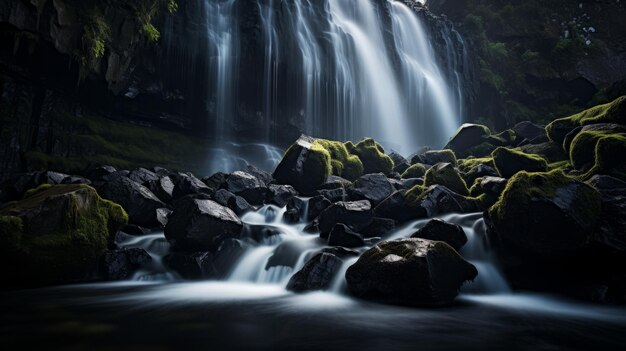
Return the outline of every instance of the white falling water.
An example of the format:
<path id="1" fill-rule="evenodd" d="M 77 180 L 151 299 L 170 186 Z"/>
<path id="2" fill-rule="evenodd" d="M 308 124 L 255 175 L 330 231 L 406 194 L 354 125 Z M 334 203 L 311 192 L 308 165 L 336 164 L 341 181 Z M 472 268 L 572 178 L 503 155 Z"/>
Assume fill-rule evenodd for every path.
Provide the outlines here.
<path id="1" fill-rule="evenodd" d="M 237 135 L 230 130 L 239 123 L 258 125 L 256 136 L 259 142 L 273 144 L 287 123 L 294 123 L 301 131 L 320 137 L 356 141 L 364 137 L 373 137 L 389 148 L 408 154 L 425 145 L 441 147 L 462 121 L 462 101 L 461 86 L 454 53 L 450 51 L 446 62 L 437 62 L 430 36 L 422 24 L 419 16 L 402 2 L 393 0 L 256 0 L 253 5 L 258 9 L 250 12 L 250 5 L 236 0 L 204 0 L 206 9 L 209 83 L 207 107 L 215 121 L 215 140 L 219 143 L 236 142 Z M 446 42 L 437 46 L 458 51 L 447 36 L 458 35 L 453 31 L 444 35 Z M 256 24 L 253 31 L 240 26 L 250 26 L 250 21 Z M 248 17 L 240 17 L 243 10 Z"/>

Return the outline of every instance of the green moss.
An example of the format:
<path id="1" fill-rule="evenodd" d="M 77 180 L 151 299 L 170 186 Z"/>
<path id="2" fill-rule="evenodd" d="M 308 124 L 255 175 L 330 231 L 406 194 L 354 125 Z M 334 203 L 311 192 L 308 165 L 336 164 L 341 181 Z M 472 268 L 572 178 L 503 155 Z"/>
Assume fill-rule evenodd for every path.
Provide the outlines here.
<path id="1" fill-rule="evenodd" d="M 469 193 L 466 183 L 451 163 L 439 163 L 428 170 L 425 175 L 424 180 L 424 184 L 426 187 L 438 184 L 442 185 L 459 194 L 464 195 L 468 195 Z"/>
<path id="2" fill-rule="evenodd" d="M 424 176 L 426 172 L 426 170 L 423 164 L 417 163 L 408 168 L 401 176 L 403 179 L 414 178 L 420 178 Z"/>
<path id="3" fill-rule="evenodd" d="M 301 137 L 298 141 L 289 147 L 276 169 L 274 173 L 274 177 L 278 183 L 291 185 L 302 194 L 311 194 L 316 188 L 325 183 L 332 171 L 332 167 L 331 156 L 328 150 L 321 144 L 315 142 L 315 139 L 307 137 Z"/>
<path id="4" fill-rule="evenodd" d="M 527 154 L 517 150 L 503 147 L 500 147 L 492 153 L 493 160 L 496 169 L 502 177 L 509 178 L 521 171 L 536 172 L 545 172 L 548 167 L 546 160 L 540 156 L 532 154 Z"/>
<path id="5" fill-rule="evenodd" d="M 3 238 L 12 235 L 12 246 L 18 250 L 8 253 L 4 247 L 0 249 L 3 255 L 10 255 L 2 259 L 17 260 L 23 271 L 21 275 L 13 278 L 28 284 L 44 284 L 81 279 L 89 269 L 93 268 L 106 248 L 111 238 L 122 225 L 128 223 L 128 216 L 121 206 L 101 198 L 94 189 L 86 185 L 54 185 L 56 186 L 40 187 L 27 193 L 23 199 L 1 210 L 0 215 L 14 214 L 14 217 L 1 217 L 3 222 L 11 222 L 11 228 L 2 230 Z M 53 203 L 63 215 L 62 220 L 53 227 L 47 227 L 42 233 L 36 232 L 37 228 L 29 225 L 30 217 L 18 218 L 24 210 L 34 211 L 39 208 L 45 209 L 48 203 Z M 63 198 L 51 202 L 60 196 Z"/>
<path id="6" fill-rule="evenodd" d="M 315 143 L 327 150 L 331 158 L 332 174 L 338 176 L 342 177 L 351 181 L 355 180 L 363 174 L 364 167 L 363 164 L 358 156 L 350 154 L 344 144 L 340 142 L 321 139 L 316 139 Z"/>
<path id="7" fill-rule="evenodd" d="M 596 106 L 568 117 L 558 119 L 547 125 L 546 130 L 550 138 L 555 141 L 559 141 L 563 138 L 559 134 L 561 128 L 573 128 L 577 126 L 583 126 L 591 124 L 606 123 L 614 123 L 626 125 L 626 96 L 622 96 L 609 103 Z"/>
<path id="8" fill-rule="evenodd" d="M 348 151 L 352 154 L 358 156 L 362 163 L 364 168 L 364 174 L 379 173 L 379 172 L 387 175 L 391 174 L 393 170 L 394 164 L 393 160 L 386 154 L 384 148 L 379 144 L 370 138 L 365 138 L 355 145 L 351 142 L 347 142 L 345 145 Z"/>
<path id="9" fill-rule="evenodd" d="M 474 168 L 480 164 L 484 164 L 493 168 L 495 168 L 495 163 L 494 165 L 493 157 L 482 157 L 478 158 L 472 158 L 462 159 L 458 160 L 458 166 L 461 172 L 466 173 L 470 172 Z"/>
<path id="10" fill-rule="evenodd" d="M 626 135 L 622 134 L 608 134 L 598 140 L 595 146 L 595 159 L 593 167 L 583 176 L 585 180 L 596 174 L 600 174 L 611 175 L 626 180 L 626 162 L 624 162 L 624 155 L 626 155 Z"/>
<path id="11" fill-rule="evenodd" d="M 76 150 L 76 154 L 64 155 L 50 154 L 37 149 L 27 151 L 24 156 L 29 170 L 40 170 L 53 169 L 70 173 L 80 173 L 91 167 L 107 164 L 120 169 L 129 169 L 139 167 L 150 167 L 157 165 L 172 169 L 183 169 L 202 174 L 206 169 L 206 155 L 211 154 L 211 147 L 208 141 L 179 133 L 125 123 L 95 116 L 76 117 L 69 115 L 56 116 L 50 132 L 60 149 Z"/>
<path id="12" fill-rule="evenodd" d="M 416 185 L 405 192 L 404 197 L 404 205 L 411 208 L 415 208 L 419 207 L 422 198 L 427 187 L 420 185 Z"/>
<path id="13" fill-rule="evenodd" d="M 595 160 L 595 155 L 596 147 L 598 140 L 608 135 L 606 131 L 586 131 L 577 134 L 572 141 L 569 148 L 569 156 L 572 166 L 580 170 L 587 166 L 592 166 Z"/>
<path id="14" fill-rule="evenodd" d="M 490 142 L 484 142 L 480 144 L 472 147 L 460 153 L 460 156 L 475 157 L 482 157 L 490 155 L 498 146 L 493 144 Z"/>
<path id="15" fill-rule="evenodd" d="M 548 170 L 550 171 L 554 170 L 558 170 L 556 169 L 563 171 L 568 168 L 571 167 L 570 161 L 568 160 L 562 160 L 564 161 L 560 161 L 551 163 L 548 164 Z"/>
<path id="16" fill-rule="evenodd" d="M 513 130 L 509 129 L 494 135 L 489 136 L 492 144 L 500 145 L 504 146 L 513 145 L 517 136 L 515 132 Z"/>
<path id="17" fill-rule="evenodd" d="M 489 216 L 500 224 L 500 230 L 504 233 L 512 232 L 519 233 L 540 230 L 535 222 L 521 219 L 528 218 L 531 207 L 531 202 L 541 198 L 552 199 L 557 195 L 557 190 L 573 183 L 575 179 L 567 176 L 560 169 L 549 172 L 530 173 L 522 170 L 510 179 L 499 199 L 489 210 Z M 597 219 L 601 213 L 601 205 L 599 194 L 593 188 L 582 185 L 576 193 L 576 198 L 570 199 L 568 205 L 572 207 L 572 213 L 579 214 L 580 218 Z"/>

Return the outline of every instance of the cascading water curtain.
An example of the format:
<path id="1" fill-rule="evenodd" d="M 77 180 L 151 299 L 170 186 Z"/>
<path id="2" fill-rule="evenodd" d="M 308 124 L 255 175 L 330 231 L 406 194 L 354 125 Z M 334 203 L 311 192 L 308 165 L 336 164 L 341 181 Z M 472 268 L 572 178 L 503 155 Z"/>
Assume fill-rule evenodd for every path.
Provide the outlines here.
<path id="1" fill-rule="evenodd" d="M 241 105 L 247 109 L 248 119 L 264 124 L 257 134 L 260 140 L 272 144 L 286 125 L 292 125 L 311 135 L 328 138 L 357 140 L 363 137 L 373 137 L 389 148 L 407 154 L 424 145 L 441 147 L 460 124 L 462 110 L 458 79 L 447 79 L 460 76 L 449 69 L 456 61 L 456 55 L 450 56 L 448 64 L 437 62 L 430 36 L 416 13 L 401 1 L 383 0 L 257 0 L 255 10 L 238 0 L 206 0 L 208 37 L 210 51 L 210 82 L 214 82 L 208 95 L 209 106 L 216 120 L 216 130 L 221 141 L 228 138 L 229 123 L 240 120 Z M 241 33 L 241 22 L 254 18 L 257 24 L 252 31 Z M 255 50 L 241 48 L 243 40 Z M 452 47 L 452 40 L 439 46 Z M 239 78 L 238 71 L 251 73 Z M 255 36 L 252 40 L 240 36 Z"/>

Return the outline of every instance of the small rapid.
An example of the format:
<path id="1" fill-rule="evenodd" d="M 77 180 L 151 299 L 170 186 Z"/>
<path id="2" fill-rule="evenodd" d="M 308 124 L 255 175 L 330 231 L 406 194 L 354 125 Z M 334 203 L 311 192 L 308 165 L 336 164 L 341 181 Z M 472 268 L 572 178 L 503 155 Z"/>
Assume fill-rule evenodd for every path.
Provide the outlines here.
<path id="1" fill-rule="evenodd" d="M 307 261 L 323 249 L 328 247 L 326 241 L 320 238 L 318 233 L 305 233 L 307 218 L 301 218 L 299 222 L 294 224 L 286 223 L 283 218 L 287 208 L 281 208 L 274 205 L 266 205 L 256 211 L 245 214 L 241 218 L 246 225 L 243 236 L 250 238 L 259 230 L 264 234 L 255 240 L 249 239 L 249 246 L 230 268 L 224 279 L 224 283 L 238 283 L 267 284 L 285 288 L 291 276 L 303 268 Z M 476 266 L 479 273 L 477 278 L 463 286 L 462 293 L 476 295 L 511 294 L 511 289 L 500 271 L 496 260 L 489 248 L 482 212 L 471 214 L 453 214 L 441 216 L 441 220 L 460 225 L 468 237 L 468 242 L 459 253 Z M 168 270 L 163 263 L 163 257 L 169 253 L 169 245 L 161 232 L 141 237 L 124 236 L 117 245 L 128 248 L 139 247 L 145 249 L 153 259 L 150 267 L 145 267 L 134 275 L 133 280 L 142 281 L 172 281 L 180 279 L 177 274 Z M 329 289 L 330 294 L 347 294 L 345 275 L 347 270 L 359 258 L 352 257 L 343 259 L 343 264 L 334 278 Z M 423 219 L 408 223 L 382 238 L 382 240 L 394 240 L 408 237 L 426 224 L 431 219 Z M 364 246 L 355 250 L 362 253 L 372 246 Z M 308 204 L 308 198 L 303 198 L 304 203 Z M 306 204 L 303 213 L 307 213 Z"/>

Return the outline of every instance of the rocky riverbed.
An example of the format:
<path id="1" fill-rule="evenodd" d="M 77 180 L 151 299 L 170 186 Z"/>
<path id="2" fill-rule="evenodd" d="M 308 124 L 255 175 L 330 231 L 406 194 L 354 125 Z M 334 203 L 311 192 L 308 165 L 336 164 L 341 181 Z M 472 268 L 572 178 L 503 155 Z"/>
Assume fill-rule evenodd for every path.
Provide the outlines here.
<path id="1" fill-rule="evenodd" d="M 106 165 L 86 171 L 83 175 L 69 175 L 52 171 L 17 174 L 1 185 L 2 263 L 5 273 L 4 287 L 11 288 L 132 278 L 134 272 L 152 264 L 154 257 L 141 248 L 118 247 L 120 236 L 144 236 L 162 229 L 170 249 L 162 264 L 182 279 L 224 279 L 247 249 L 282 240 L 279 231 L 271 223 L 301 224 L 301 234 L 308 233 L 319 249 L 294 273 L 286 287 L 299 292 L 329 289 L 335 279 L 344 280 L 349 294 L 366 300 L 407 306 L 443 306 L 453 302 L 463 284 L 475 280 L 480 271 L 460 254 L 468 235 L 455 224 L 436 219 L 404 237 L 387 236 L 410 221 L 440 217 L 450 213 L 484 213 L 487 240 L 512 288 L 554 292 L 597 302 L 622 303 L 625 299 L 626 166 L 622 156 L 626 145 L 626 96 L 542 127 L 526 121 L 496 135 L 483 125 L 463 124 L 442 150 L 423 149 L 408 157 L 386 150 L 372 138 L 347 143 L 302 136 L 287 151 L 272 174 L 251 166 L 229 174 L 218 173 L 204 177 L 158 167 L 121 170 Z M 265 216 L 282 215 L 261 224 L 242 221 L 243 217 L 265 207 Z M 351 267 L 339 269 L 351 257 Z"/>

